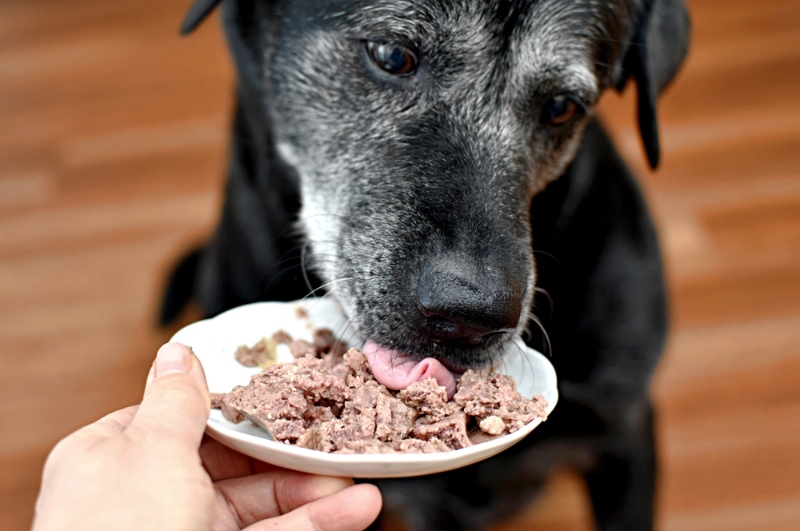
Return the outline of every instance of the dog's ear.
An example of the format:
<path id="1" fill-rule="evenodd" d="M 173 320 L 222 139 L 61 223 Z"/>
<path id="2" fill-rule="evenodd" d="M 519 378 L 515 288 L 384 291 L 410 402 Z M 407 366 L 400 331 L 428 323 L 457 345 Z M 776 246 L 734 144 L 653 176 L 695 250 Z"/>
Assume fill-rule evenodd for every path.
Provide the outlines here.
<path id="1" fill-rule="evenodd" d="M 688 49 L 690 26 L 688 13 L 683 0 L 645 0 L 638 22 L 635 27 L 632 41 L 622 57 L 621 69 L 613 82 L 618 90 L 622 90 L 629 78 L 634 77 L 637 87 L 638 109 L 638 123 L 641 137 L 650 166 L 655 169 L 659 163 L 660 149 L 656 111 L 656 98 L 676 74 L 684 59 Z"/>
<path id="2" fill-rule="evenodd" d="M 189 9 L 189 10 L 184 19 L 180 29 L 181 34 L 186 35 L 194 31 L 222 0 L 195 0 Z"/>

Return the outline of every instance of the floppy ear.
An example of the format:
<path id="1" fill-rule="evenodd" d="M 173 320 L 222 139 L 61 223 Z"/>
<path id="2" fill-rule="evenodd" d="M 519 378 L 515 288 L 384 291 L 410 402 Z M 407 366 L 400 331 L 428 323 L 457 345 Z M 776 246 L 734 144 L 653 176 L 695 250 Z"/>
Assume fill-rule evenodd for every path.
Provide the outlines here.
<path id="1" fill-rule="evenodd" d="M 181 34 L 186 35 L 195 30 L 199 25 L 214 9 L 222 0 L 195 0 L 185 17 L 181 26 L 180 31 Z"/>
<path id="2" fill-rule="evenodd" d="M 645 0 L 631 43 L 624 55 L 620 76 L 615 83 L 617 90 L 622 90 L 629 77 L 634 77 L 637 87 L 638 109 L 638 121 L 640 133 L 650 166 L 654 169 L 658 166 L 660 155 L 660 147 L 656 111 L 656 98 L 676 74 L 686 55 L 688 47 L 690 26 L 688 13 L 683 0 Z"/>

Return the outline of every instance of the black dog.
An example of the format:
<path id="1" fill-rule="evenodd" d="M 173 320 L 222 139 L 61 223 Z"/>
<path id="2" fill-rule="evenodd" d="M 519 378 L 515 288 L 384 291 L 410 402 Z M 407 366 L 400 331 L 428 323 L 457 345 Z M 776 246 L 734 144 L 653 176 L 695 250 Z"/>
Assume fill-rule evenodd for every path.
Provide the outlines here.
<path id="1" fill-rule="evenodd" d="M 688 40 L 688 18 L 681 0 L 227 0 L 222 3 L 224 24 L 239 74 L 229 182 L 221 222 L 210 244 L 186 258 L 172 277 L 162 316 L 168 322 L 193 295 L 208 316 L 253 300 L 294 300 L 321 286 L 336 299 L 360 336 L 378 379 L 397 387 L 377 366 L 413 366 L 425 357 L 444 376 L 497 361 L 519 333 L 535 348 L 550 352 L 559 377 L 560 403 L 549 420 L 522 443 L 488 461 L 442 475 L 381 483 L 387 511 L 396 511 L 412 529 L 472 529 L 507 516 L 529 501 L 556 463 L 570 463 L 585 475 L 599 529 L 645 530 L 652 527 L 656 464 L 649 384 L 666 336 L 666 306 L 657 236 L 636 185 L 591 112 L 605 87 L 620 89 L 633 77 L 637 88 L 640 132 L 652 167 L 660 158 L 654 100 L 682 63 Z M 220 1 L 196 0 L 183 26 L 189 33 Z"/>

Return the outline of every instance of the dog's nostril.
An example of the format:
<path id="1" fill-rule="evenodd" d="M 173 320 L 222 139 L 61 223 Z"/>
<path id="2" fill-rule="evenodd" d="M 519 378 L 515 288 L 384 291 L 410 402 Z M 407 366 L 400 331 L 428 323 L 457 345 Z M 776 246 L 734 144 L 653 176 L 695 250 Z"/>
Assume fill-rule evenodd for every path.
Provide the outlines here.
<path id="1" fill-rule="evenodd" d="M 457 328 L 456 323 L 451 320 L 441 316 L 435 315 L 425 315 L 426 312 L 422 312 L 426 319 L 426 324 L 432 329 L 445 334 L 452 334 L 456 332 Z"/>
<path id="2" fill-rule="evenodd" d="M 500 337 L 513 331 L 513 328 L 495 328 L 490 325 L 475 320 L 455 317 L 450 318 L 439 315 L 426 315 L 424 319 L 423 327 L 427 334 L 436 340 L 449 341 L 473 345 L 486 344 Z"/>
<path id="3" fill-rule="evenodd" d="M 460 344 L 479 345 L 499 338 L 499 335 L 515 331 L 521 314 L 522 302 L 521 289 L 505 280 L 510 275 L 488 274 L 491 272 L 463 266 L 462 261 L 433 262 L 423 270 L 417 286 L 418 306 L 421 316 L 420 331 L 437 341 L 452 342 Z"/>
<path id="4" fill-rule="evenodd" d="M 497 318 L 470 307 L 454 307 L 433 309 L 424 306 L 419 309 L 423 319 L 423 326 L 427 334 L 438 340 L 463 342 L 476 345 L 485 343 L 514 330 L 510 323 L 500 322 Z"/>

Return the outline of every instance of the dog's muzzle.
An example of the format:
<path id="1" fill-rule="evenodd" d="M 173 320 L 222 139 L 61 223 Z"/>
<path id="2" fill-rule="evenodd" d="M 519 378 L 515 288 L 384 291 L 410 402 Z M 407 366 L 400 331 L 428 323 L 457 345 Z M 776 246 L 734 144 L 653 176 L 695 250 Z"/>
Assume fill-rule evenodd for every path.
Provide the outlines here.
<path id="1" fill-rule="evenodd" d="M 484 348 L 504 335 L 516 333 L 521 316 L 525 287 L 514 281 L 515 277 L 506 273 L 505 268 L 488 266 L 481 268 L 475 266 L 473 261 L 451 258 L 430 260 L 423 269 L 418 281 L 416 293 L 419 312 L 415 328 L 436 347 Z M 456 380 L 462 371 L 458 367 L 447 366 L 439 359 L 432 357 L 423 358 L 367 340 L 363 348 L 376 379 L 387 388 L 397 390 L 406 388 L 411 383 L 431 377 L 446 388 L 449 398 L 455 393 Z"/>

